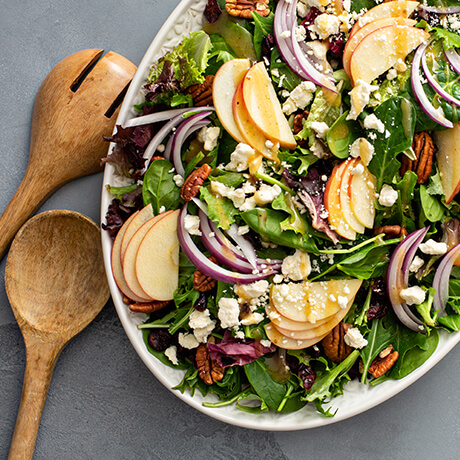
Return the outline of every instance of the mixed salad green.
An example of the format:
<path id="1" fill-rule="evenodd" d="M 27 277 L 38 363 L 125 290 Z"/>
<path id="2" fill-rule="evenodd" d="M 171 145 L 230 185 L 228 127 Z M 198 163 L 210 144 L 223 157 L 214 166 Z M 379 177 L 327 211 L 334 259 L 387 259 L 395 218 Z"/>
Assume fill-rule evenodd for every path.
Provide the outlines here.
<path id="1" fill-rule="evenodd" d="M 459 239 L 460 209 L 456 187 L 448 194 L 442 168 L 447 161 L 455 182 L 457 148 L 442 133 L 456 132 L 459 120 L 460 88 L 456 49 L 460 47 L 460 9 L 457 1 L 423 1 L 410 12 L 411 27 L 423 30 L 427 38 L 370 82 L 354 81 L 353 74 L 344 70 L 344 53 L 351 35 L 371 22 L 364 14 L 380 4 L 382 0 L 286 0 L 258 2 L 247 19 L 226 13 L 225 0 L 208 0 L 201 30 L 193 33 L 154 64 L 143 90 L 144 101 L 136 107 L 139 116 L 119 127 L 111 139 L 116 145 L 105 161 L 113 166 L 123 185 L 106 187 L 113 196 L 104 227 L 114 237 L 133 213 L 150 204 L 155 215 L 180 208 L 178 286 L 171 301 L 148 314 L 141 327 L 147 349 L 165 365 L 186 371 L 178 391 L 217 395 L 218 401 L 204 404 L 211 407 L 233 404 L 245 412 L 296 411 L 310 402 L 324 415 L 333 416 L 326 406 L 352 378 L 373 386 L 389 379 L 401 379 L 423 364 L 436 350 L 440 331 L 457 332 L 460 328 L 460 270 L 456 264 Z M 236 141 L 211 105 L 212 79 L 223 65 L 238 58 L 263 63 L 298 147 L 277 149 L 276 158 L 266 158 L 245 142 Z M 351 237 L 344 237 L 331 219 L 332 198 L 328 196 L 334 175 L 344 163 L 354 165 L 349 177 L 367 173 L 369 188 L 359 192 L 372 194 L 371 225 L 361 223 Z M 335 280 L 359 280 L 356 296 L 345 298 L 345 305 L 317 318 L 309 291 L 326 288 L 326 302 L 340 303 L 340 296 L 350 291 L 346 283 L 343 292 L 327 291 Z M 194 197 L 184 196 L 183 183 L 205 164 L 210 166 Z M 299 304 L 310 312 L 306 319 L 279 313 Z M 197 272 L 211 288 L 198 289 Z M 294 296 L 295 285 L 303 285 L 302 298 Z M 304 56 L 292 47 L 292 32 Z M 369 372 L 384 365 L 386 372 Z M 341 312 L 340 322 L 329 320 Z M 196 104 L 202 94 L 205 105 Z M 288 21 L 296 21 L 289 31 Z"/>

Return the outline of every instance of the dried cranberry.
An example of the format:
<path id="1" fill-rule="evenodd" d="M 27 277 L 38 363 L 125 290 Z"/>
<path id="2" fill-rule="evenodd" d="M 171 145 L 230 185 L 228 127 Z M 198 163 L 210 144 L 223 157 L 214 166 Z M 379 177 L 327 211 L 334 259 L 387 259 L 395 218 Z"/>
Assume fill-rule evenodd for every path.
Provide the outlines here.
<path id="1" fill-rule="evenodd" d="M 331 35 L 329 38 L 329 50 L 339 56 L 342 56 L 344 48 L 344 36 L 341 32 L 337 34 Z"/>
<path id="2" fill-rule="evenodd" d="M 271 53 L 275 43 L 274 35 L 273 37 L 271 34 L 267 34 L 267 35 L 263 37 L 261 45 L 262 58 L 267 58 L 268 61 L 270 61 Z"/>
<path id="3" fill-rule="evenodd" d="M 316 377 L 316 373 L 311 367 L 304 364 L 300 364 L 298 371 L 298 375 L 301 380 L 306 391 L 309 391 L 312 387 L 315 381 Z"/>
<path id="4" fill-rule="evenodd" d="M 438 14 L 421 9 L 420 9 L 415 12 L 414 17 L 415 21 L 425 20 L 431 27 L 435 27 L 440 25 L 442 23 Z"/>
<path id="5" fill-rule="evenodd" d="M 194 309 L 201 312 L 205 311 L 207 307 L 207 296 L 204 294 L 206 293 L 200 293 L 200 295 L 198 299 L 193 306 Z"/>
<path id="6" fill-rule="evenodd" d="M 384 280 L 381 278 L 376 279 L 371 287 L 372 292 L 370 306 L 366 314 L 368 321 L 375 319 L 381 318 L 386 315 L 390 305 L 390 302 L 386 290 L 386 286 Z"/>
<path id="7" fill-rule="evenodd" d="M 148 341 L 149 345 L 156 351 L 164 351 L 170 346 L 171 342 L 171 335 L 166 331 L 158 329 L 154 329 L 149 332 Z"/>
<path id="8" fill-rule="evenodd" d="M 308 28 L 310 25 L 314 24 L 316 17 L 317 17 L 322 14 L 321 11 L 314 7 L 312 7 L 306 17 L 302 20 L 301 24 L 306 30 L 306 40 L 309 41 L 314 39 L 313 35 L 312 34 Z"/>
<path id="9" fill-rule="evenodd" d="M 209 23 L 213 23 L 217 21 L 219 18 L 222 12 L 221 8 L 217 0 L 208 0 L 207 4 L 203 13 L 205 18 Z"/>

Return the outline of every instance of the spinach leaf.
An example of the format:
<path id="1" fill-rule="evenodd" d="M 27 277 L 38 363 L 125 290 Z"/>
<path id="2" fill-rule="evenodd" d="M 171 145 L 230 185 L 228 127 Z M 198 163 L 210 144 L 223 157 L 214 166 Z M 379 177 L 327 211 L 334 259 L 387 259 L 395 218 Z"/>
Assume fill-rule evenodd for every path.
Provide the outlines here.
<path id="1" fill-rule="evenodd" d="M 375 1 L 373 0 L 351 0 L 350 8 L 350 12 L 354 12 L 358 13 L 363 9 L 369 10 L 370 9 L 375 6 Z"/>
<path id="2" fill-rule="evenodd" d="M 276 46 L 272 51 L 270 59 L 270 64 L 271 74 L 272 78 L 277 84 L 279 88 L 283 88 L 288 91 L 291 91 L 302 82 L 302 79 L 295 74 L 287 65 L 281 58 L 280 52 Z M 273 70 L 277 68 L 279 76 L 276 76 Z"/>
<path id="3" fill-rule="evenodd" d="M 310 166 L 320 159 L 312 153 L 307 150 L 300 147 L 297 147 L 295 151 L 292 152 L 288 151 L 280 151 L 278 155 L 279 160 L 289 163 L 292 167 L 291 173 L 292 172 L 300 176 L 304 175 L 308 170 Z"/>
<path id="4" fill-rule="evenodd" d="M 382 276 L 388 263 L 388 251 L 389 251 L 388 247 L 382 246 L 375 247 L 370 247 L 369 250 L 363 250 L 356 254 L 355 257 L 351 257 L 338 264 L 337 268 L 344 273 L 350 276 L 361 279 L 368 279 L 380 276 Z"/>
<path id="5" fill-rule="evenodd" d="M 260 61 L 262 53 L 262 44 L 263 38 L 269 34 L 273 35 L 274 12 L 271 12 L 267 17 L 263 17 L 254 11 L 253 10 L 252 15 L 254 22 L 254 47 L 256 51 L 257 56 Z"/>
<path id="6" fill-rule="evenodd" d="M 393 97 L 384 102 L 375 110 L 375 114 L 383 123 L 385 128 L 383 134 L 373 129 L 368 135 L 369 141 L 375 146 L 375 154 L 369 165 L 369 169 L 377 179 L 377 191 L 379 191 L 385 181 L 391 183 L 391 179 L 399 170 L 400 164 L 396 158 L 398 154 L 411 147 L 415 128 L 416 115 L 414 107 L 407 99 L 400 97 Z"/>
<path id="7" fill-rule="evenodd" d="M 327 136 L 327 143 L 330 150 L 337 158 L 344 159 L 349 156 L 350 146 L 356 139 L 362 136 L 362 131 L 358 123 L 346 119 L 348 115 L 349 111 L 346 111 L 335 121 L 328 131 Z"/>
<path id="8" fill-rule="evenodd" d="M 460 331 L 460 314 L 455 314 L 451 315 L 448 315 L 444 317 L 441 317 L 437 319 L 439 324 L 449 330 L 456 332 Z"/>
<path id="9" fill-rule="evenodd" d="M 228 187 L 232 187 L 236 188 L 247 180 L 244 177 L 243 173 L 230 172 L 219 170 L 218 175 L 209 176 L 209 180 L 211 181 L 215 180 L 222 183 Z"/>
<path id="10" fill-rule="evenodd" d="M 420 188 L 420 200 L 422 207 L 423 212 L 426 218 L 431 222 L 438 222 L 443 218 L 444 214 L 444 208 L 439 200 L 427 192 L 427 187 L 421 183 Z"/>
<path id="11" fill-rule="evenodd" d="M 160 208 L 164 207 L 166 211 L 178 208 L 180 201 L 180 190 L 175 183 L 173 179 L 174 175 L 172 163 L 165 159 L 159 159 L 152 162 L 144 176 L 142 191 L 144 205 L 151 203 L 154 215 L 160 214 Z"/>

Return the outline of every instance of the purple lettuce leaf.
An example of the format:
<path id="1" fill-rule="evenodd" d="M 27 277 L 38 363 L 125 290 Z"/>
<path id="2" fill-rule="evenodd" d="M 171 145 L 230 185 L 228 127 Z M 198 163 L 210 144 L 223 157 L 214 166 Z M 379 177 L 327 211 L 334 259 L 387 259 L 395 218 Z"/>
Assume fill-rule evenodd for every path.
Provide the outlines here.
<path id="1" fill-rule="evenodd" d="M 175 76 L 175 71 L 174 66 L 172 62 L 168 60 L 164 60 L 164 64 L 160 74 L 154 82 L 146 84 L 144 87 L 146 91 L 145 98 L 147 102 L 153 101 L 158 95 L 172 91 L 180 91 L 180 84 L 179 80 Z"/>
<path id="2" fill-rule="evenodd" d="M 107 230 L 112 238 L 115 238 L 119 230 L 123 224 L 129 217 L 133 213 L 135 212 L 137 208 L 123 205 L 119 199 L 115 198 L 109 206 L 106 215 L 106 223 L 102 223 L 103 230 Z"/>

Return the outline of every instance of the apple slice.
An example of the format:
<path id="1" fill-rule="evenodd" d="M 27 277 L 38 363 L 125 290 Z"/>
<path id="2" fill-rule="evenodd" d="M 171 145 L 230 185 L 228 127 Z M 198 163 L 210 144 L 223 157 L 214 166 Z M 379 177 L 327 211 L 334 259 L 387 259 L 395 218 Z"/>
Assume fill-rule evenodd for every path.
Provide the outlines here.
<path id="1" fill-rule="evenodd" d="M 435 143 L 438 149 L 436 155 L 438 167 L 440 172 L 441 182 L 447 204 L 451 202 L 460 190 L 460 125 L 456 124 L 454 128 L 443 131 L 436 131 L 434 134 Z"/>
<path id="2" fill-rule="evenodd" d="M 232 105 L 233 98 L 237 87 L 242 81 L 245 75 L 252 65 L 249 59 L 233 59 L 223 64 L 216 73 L 213 83 L 212 96 L 213 94 L 213 103 L 218 117 L 223 126 L 226 130 L 236 141 L 241 143 L 246 142 L 236 124 L 233 116 Z"/>
<path id="3" fill-rule="evenodd" d="M 268 140 L 260 130 L 256 127 L 251 118 L 250 118 L 243 99 L 243 95 L 242 82 L 235 92 L 232 105 L 234 118 L 237 125 L 247 144 L 248 144 L 266 158 L 276 162 L 278 162 L 278 157 L 279 143 L 274 143 Z"/>
<path id="4" fill-rule="evenodd" d="M 283 316 L 293 321 L 314 323 L 330 317 L 338 313 L 343 305 L 342 302 L 348 303 L 353 300 L 363 280 L 353 279 L 341 279 L 321 282 L 313 282 L 305 281 L 301 283 L 290 283 L 273 285 L 271 290 L 270 297 L 272 303 L 275 309 Z"/>
<path id="5" fill-rule="evenodd" d="M 356 218 L 354 214 L 351 209 L 350 202 L 349 190 L 350 178 L 353 175 L 354 169 L 360 162 L 360 158 L 352 159 L 351 158 L 347 160 L 346 165 L 343 170 L 342 175 L 340 186 L 340 205 L 344 219 L 351 229 L 358 233 L 362 234 L 365 232 L 365 228 Z"/>
<path id="6" fill-rule="evenodd" d="M 139 246 L 137 253 L 135 264 L 135 269 L 137 280 L 144 291 L 151 297 L 156 300 L 160 300 L 164 301 L 173 299 L 173 295 L 178 286 L 179 268 L 179 243 L 177 235 L 177 227 L 179 210 L 175 210 L 159 220 L 149 229 Z"/>
<path id="7" fill-rule="evenodd" d="M 282 334 L 287 337 L 297 340 L 309 340 L 322 335 L 330 332 L 346 315 L 353 304 L 353 299 L 348 305 L 346 309 L 341 309 L 336 315 L 332 316 L 329 320 L 322 324 L 314 328 L 308 329 L 301 331 L 291 331 L 282 328 L 278 326 L 272 321 L 273 326 Z"/>
<path id="8" fill-rule="evenodd" d="M 145 223 L 149 220 L 154 217 L 152 208 L 151 203 L 142 208 L 136 216 L 130 223 L 126 230 L 121 243 L 120 255 L 121 259 L 121 263 L 123 266 L 124 255 L 129 242 L 138 229 Z"/>
<path id="9" fill-rule="evenodd" d="M 351 228 L 344 218 L 341 205 L 340 198 L 341 184 L 343 172 L 347 165 L 347 160 L 334 167 L 331 175 L 326 185 L 324 196 L 324 204 L 325 208 L 328 213 L 328 221 L 332 229 L 336 231 L 341 237 L 351 240 L 356 240 L 356 231 Z"/>
<path id="10" fill-rule="evenodd" d="M 314 345 L 323 339 L 329 332 L 326 333 L 308 340 L 298 340 L 291 338 L 287 337 L 280 333 L 272 323 L 268 323 L 264 328 L 267 336 L 270 341 L 281 349 L 296 350 L 302 349 L 310 347 Z"/>
<path id="11" fill-rule="evenodd" d="M 395 65 L 399 59 L 404 60 L 409 53 L 430 37 L 429 33 L 422 29 L 404 25 L 396 25 L 378 29 L 365 36 L 355 49 L 352 54 L 350 62 L 350 74 L 353 82 L 361 80 L 369 84 L 375 79 Z"/>
<path id="12" fill-rule="evenodd" d="M 282 147 L 294 149 L 298 146 L 286 117 L 283 112 L 278 98 L 274 89 L 270 78 L 263 62 L 259 62 L 248 70 L 243 80 L 243 99 L 250 118 L 257 127 L 264 135 L 268 139 L 275 143 L 279 143 Z"/>
<path id="13" fill-rule="evenodd" d="M 124 277 L 127 284 L 130 289 L 139 296 L 150 298 L 149 300 L 154 300 L 141 287 L 137 279 L 135 266 L 138 249 L 140 244 L 150 228 L 167 215 L 173 211 L 168 211 L 168 212 L 160 214 L 151 218 L 140 227 L 132 237 L 129 242 L 126 249 L 123 260 L 123 265 L 122 263 Z"/>
<path id="14" fill-rule="evenodd" d="M 395 17 L 399 17 L 408 18 L 415 10 L 419 6 L 419 2 L 415 1 L 410 1 L 399 0 L 395 1 L 392 1 L 379 4 L 365 12 L 361 17 L 354 25 L 350 33 L 348 40 L 350 40 L 361 28 L 370 23 L 384 18 Z"/>
<path id="15" fill-rule="evenodd" d="M 111 264 L 113 276 L 116 283 L 121 292 L 127 297 L 132 300 L 138 302 L 148 302 L 149 299 L 140 297 L 135 294 L 128 286 L 125 280 L 121 263 L 120 251 L 121 249 L 121 243 L 127 227 L 139 211 L 132 214 L 119 230 L 113 244 L 111 255 Z"/>
<path id="16" fill-rule="evenodd" d="M 343 59 L 343 67 L 348 76 L 350 76 L 350 62 L 353 52 L 366 35 L 375 31 L 375 30 L 394 25 L 401 25 L 414 26 L 417 22 L 414 20 L 408 19 L 401 17 L 386 17 L 388 18 L 379 19 L 372 21 L 361 28 L 349 38 L 344 48 Z"/>
<path id="17" fill-rule="evenodd" d="M 376 185 L 377 181 L 374 175 L 370 173 L 366 166 L 362 174 L 350 175 L 348 189 L 351 209 L 356 219 L 365 227 L 370 229 L 373 228 L 375 213 Z"/>

